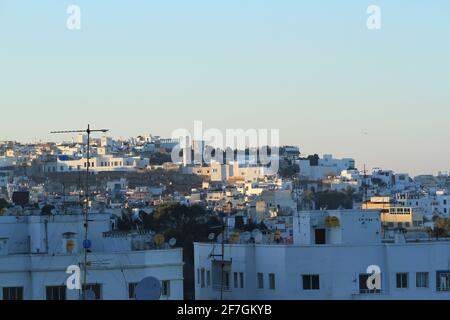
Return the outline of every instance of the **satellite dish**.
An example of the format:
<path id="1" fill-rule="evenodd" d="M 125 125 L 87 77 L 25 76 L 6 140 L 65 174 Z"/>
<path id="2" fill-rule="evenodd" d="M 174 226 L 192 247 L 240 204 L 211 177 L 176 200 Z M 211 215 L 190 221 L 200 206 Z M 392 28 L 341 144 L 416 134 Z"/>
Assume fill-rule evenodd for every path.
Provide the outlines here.
<path id="1" fill-rule="evenodd" d="M 230 239 L 229 239 L 231 243 L 238 243 L 240 240 L 240 234 L 236 232 L 235 232 L 231 234 Z"/>
<path id="2" fill-rule="evenodd" d="M 251 233 L 252 237 L 255 238 L 255 237 L 259 232 L 260 234 L 260 230 L 258 229 L 254 229 Z"/>
<path id="3" fill-rule="evenodd" d="M 160 234 L 157 234 L 154 239 L 155 244 L 156 246 L 160 246 L 164 244 L 165 240 L 164 235 Z"/>
<path id="4" fill-rule="evenodd" d="M 241 237 L 242 241 L 247 242 L 249 241 L 251 237 L 251 233 L 249 232 L 245 232 L 241 234 Z"/>
<path id="5" fill-rule="evenodd" d="M 257 243 L 261 243 L 262 241 L 262 234 L 260 230 L 258 229 L 254 229 L 252 233 L 252 237 L 254 238 L 256 244 Z"/>
<path id="6" fill-rule="evenodd" d="M 136 287 L 136 300 L 146 301 L 150 301 L 159 300 L 161 295 L 161 285 L 159 280 L 154 277 L 147 277 L 140 281 Z"/>
<path id="7" fill-rule="evenodd" d="M 215 234 L 214 233 L 210 233 L 208 236 L 208 239 L 211 241 L 213 241 L 215 237 Z"/>
<path id="8" fill-rule="evenodd" d="M 224 237 L 222 233 L 217 236 L 217 241 L 218 243 L 222 243 L 224 241 Z"/>
<path id="9" fill-rule="evenodd" d="M 274 240 L 277 241 L 281 240 L 282 236 L 282 234 L 280 230 L 276 230 L 274 234 Z"/>
<path id="10" fill-rule="evenodd" d="M 171 238 L 169 241 L 169 245 L 172 247 L 174 247 L 176 245 L 177 241 L 175 238 Z"/>
<path id="11" fill-rule="evenodd" d="M 96 296 L 94 291 L 90 290 L 86 290 L 81 293 L 80 300 L 88 300 L 93 301 L 91 300 L 96 300 Z"/>

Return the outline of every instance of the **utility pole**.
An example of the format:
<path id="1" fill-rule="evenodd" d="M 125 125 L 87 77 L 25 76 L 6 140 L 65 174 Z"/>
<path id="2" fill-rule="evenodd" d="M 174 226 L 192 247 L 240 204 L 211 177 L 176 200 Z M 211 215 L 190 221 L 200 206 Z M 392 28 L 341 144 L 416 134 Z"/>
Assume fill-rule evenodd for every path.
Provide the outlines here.
<path id="1" fill-rule="evenodd" d="M 53 134 L 79 133 L 87 133 L 86 154 L 86 176 L 84 200 L 84 204 L 83 208 L 84 214 L 84 239 L 83 243 L 84 253 L 84 260 L 83 267 L 84 271 L 83 278 L 83 285 L 80 291 L 82 294 L 83 299 L 86 299 L 87 279 L 87 266 L 88 264 L 87 257 L 90 247 L 90 242 L 88 238 L 88 227 L 89 219 L 88 221 L 89 211 L 89 178 L 90 170 L 89 172 L 90 164 L 90 137 L 91 133 L 96 132 L 100 132 L 105 133 L 109 131 L 109 129 L 101 129 L 95 130 L 91 129 L 88 123 L 87 129 L 81 130 L 54 131 L 50 132 Z"/>

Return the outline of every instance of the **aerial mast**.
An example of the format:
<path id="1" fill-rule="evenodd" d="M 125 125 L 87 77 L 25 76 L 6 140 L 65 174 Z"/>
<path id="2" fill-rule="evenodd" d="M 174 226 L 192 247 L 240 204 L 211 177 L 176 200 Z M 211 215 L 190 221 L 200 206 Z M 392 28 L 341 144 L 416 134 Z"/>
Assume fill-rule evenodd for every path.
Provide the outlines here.
<path id="1" fill-rule="evenodd" d="M 83 295 L 82 294 L 83 299 L 86 299 L 87 281 L 87 266 L 88 264 L 87 257 L 90 247 L 90 242 L 88 238 L 89 208 L 89 189 L 90 159 L 90 137 L 91 133 L 98 132 L 106 133 L 110 129 L 91 129 L 89 123 L 86 130 L 79 130 L 52 131 L 51 134 L 81 133 L 87 133 L 86 152 L 86 179 L 85 184 L 83 212 L 84 214 L 84 239 L 83 244 L 84 252 L 83 271 L 84 269 L 83 278 L 83 285 L 80 291 Z"/>

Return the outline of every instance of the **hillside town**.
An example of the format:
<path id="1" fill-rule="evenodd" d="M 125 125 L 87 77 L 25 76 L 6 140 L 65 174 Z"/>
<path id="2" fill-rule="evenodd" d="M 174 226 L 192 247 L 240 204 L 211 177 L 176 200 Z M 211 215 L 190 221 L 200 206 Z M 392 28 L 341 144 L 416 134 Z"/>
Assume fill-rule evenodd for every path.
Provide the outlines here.
<path id="1" fill-rule="evenodd" d="M 210 148 L 205 141 L 192 141 L 187 152 L 183 149 L 180 161 L 173 161 L 172 153 L 181 141 L 148 134 L 128 139 L 116 139 L 108 136 L 90 137 L 80 133 L 67 142 L 22 143 L 13 141 L 0 141 L 0 300 L 77 300 L 84 289 L 92 292 L 95 299 L 114 300 L 136 299 L 136 287 L 143 278 L 151 276 L 160 280 L 161 300 L 219 300 L 400 299 L 450 299 L 450 177 L 448 172 L 431 175 L 412 176 L 379 167 L 370 171 L 356 166 L 356 159 L 348 158 L 337 159 L 330 154 L 303 155 L 298 146 L 265 147 L 278 164 L 276 172 L 260 161 L 261 150 L 231 150 L 232 159 L 205 161 L 203 156 Z M 67 268 L 72 265 L 79 266 L 86 274 L 81 290 L 67 289 Z M 369 266 L 379 267 L 380 283 L 375 287 L 368 286 Z M 216 155 L 226 150 L 212 149 Z"/>

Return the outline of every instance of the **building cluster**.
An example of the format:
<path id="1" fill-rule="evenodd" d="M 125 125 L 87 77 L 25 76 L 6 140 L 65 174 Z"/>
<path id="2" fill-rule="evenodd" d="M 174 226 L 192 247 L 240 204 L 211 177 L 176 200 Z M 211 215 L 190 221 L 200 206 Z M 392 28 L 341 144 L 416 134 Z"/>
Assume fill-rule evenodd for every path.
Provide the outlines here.
<path id="1" fill-rule="evenodd" d="M 208 146 L 203 142 L 193 144 L 191 154 L 182 154 L 181 161 L 172 162 L 170 155 L 180 141 L 147 135 L 129 139 L 92 138 L 87 149 L 87 136 L 79 134 L 71 142 L 23 144 L 10 141 L 0 142 L 0 299 L 78 299 L 84 289 L 93 290 L 96 299 L 134 299 L 136 286 L 144 277 L 153 276 L 161 281 L 161 299 L 184 299 L 185 263 L 192 263 L 196 299 L 427 299 L 450 299 L 450 243 L 447 238 L 450 227 L 450 177 L 448 173 L 412 177 L 407 174 L 377 168 L 370 172 L 358 169 L 353 158 L 336 159 L 331 155 L 302 157 L 298 147 L 284 146 L 271 155 L 280 166 L 276 172 L 248 154 L 223 161 L 205 161 L 202 156 Z M 176 202 L 187 207 L 198 206 L 222 223 L 212 231 L 208 241 L 194 242 L 194 261 L 183 261 L 183 250 L 176 245 L 176 239 L 166 239 L 153 231 L 142 227 L 142 215 L 152 216 L 160 205 Z M 86 288 L 70 290 L 66 286 L 67 266 L 76 265 L 88 270 Z M 367 269 L 372 266 L 379 268 L 380 284 L 374 288 L 368 282 L 372 275 Z M 131 217 L 130 228 L 124 228 L 122 218 L 125 213 Z M 89 249 L 89 265 L 83 265 L 85 251 Z M 86 213 L 89 217 L 89 230 L 84 229 Z M 142 178 L 153 173 L 159 180 Z"/>

